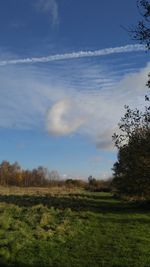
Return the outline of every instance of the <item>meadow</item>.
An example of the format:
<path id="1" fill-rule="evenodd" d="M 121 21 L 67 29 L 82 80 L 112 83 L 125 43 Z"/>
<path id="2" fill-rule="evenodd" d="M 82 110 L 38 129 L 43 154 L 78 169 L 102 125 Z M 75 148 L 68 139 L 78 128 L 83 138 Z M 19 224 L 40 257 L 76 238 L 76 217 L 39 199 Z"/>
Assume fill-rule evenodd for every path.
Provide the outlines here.
<path id="1" fill-rule="evenodd" d="M 9 266 L 30 266 L 81 267 L 150 267 L 150 210 L 148 204 L 133 202 L 126 202 L 115 198 L 109 193 L 100 193 L 88 192 L 80 189 L 63 189 L 53 188 L 48 189 L 32 188 L 6 188 L 0 187 L 0 265 Z"/>

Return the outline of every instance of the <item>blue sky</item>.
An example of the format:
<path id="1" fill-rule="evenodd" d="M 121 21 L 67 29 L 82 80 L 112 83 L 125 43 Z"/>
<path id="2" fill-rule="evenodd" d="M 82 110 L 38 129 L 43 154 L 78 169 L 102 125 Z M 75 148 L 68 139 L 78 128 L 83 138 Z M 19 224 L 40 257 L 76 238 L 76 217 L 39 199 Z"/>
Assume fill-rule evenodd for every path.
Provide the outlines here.
<path id="1" fill-rule="evenodd" d="M 25 168 L 32 168 L 42 165 L 52 170 L 58 170 L 63 177 L 78 177 L 85 178 L 92 175 L 98 178 L 105 178 L 111 175 L 111 169 L 116 158 L 117 152 L 114 148 L 111 137 L 113 132 L 117 130 L 117 124 L 124 113 L 124 105 L 128 104 L 132 107 L 139 107 L 143 102 L 144 96 L 147 90 L 145 86 L 149 69 L 149 54 L 145 52 L 144 47 L 131 40 L 128 33 L 122 28 L 135 25 L 140 17 L 136 7 L 136 0 L 120 0 L 108 1 L 94 0 L 0 0 L 0 114 L 0 143 L 1 151 L 0 160 L 18 161 Z"/>

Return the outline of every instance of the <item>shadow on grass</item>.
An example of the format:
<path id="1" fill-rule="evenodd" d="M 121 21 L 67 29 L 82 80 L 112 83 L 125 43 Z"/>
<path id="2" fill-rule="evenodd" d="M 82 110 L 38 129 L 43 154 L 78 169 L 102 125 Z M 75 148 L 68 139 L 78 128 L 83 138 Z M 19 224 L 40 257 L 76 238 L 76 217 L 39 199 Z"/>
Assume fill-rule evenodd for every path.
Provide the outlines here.
<path id="1" fill-rule="evenodd" d="M 150 210 L 148 204 L 144 205 L 140 203 L 129 203 L 117 200 L 110 195 L 102 195 L 104 194 L 99 195 L 95 195 L 91 194 L 74 194 L 63 196 L 53 196 L 49 195 L 41 196 L 40 195 L 36 196 L 22 195 L 23 196 L 9 195 L 0 195 L 0 202 L 8 203 L 17 205 L 21 207 L 31 207 L 35 205 L 41 204 L 48 207 L 48 208 L 52 207 L 57 208 L 63 210 L 67 208 L 76 211 L 88 211 L 98 213 L 106 213 L 123 214 L 127 215 L 133 213 L 144 213 Z M 149 218 L 136 217 L 131 219 L 131 217 L 125 216 L 120 216 L 122 217 L 116 216 L 109 216 L 102 216 L 101 221 L 105 225 L 108 223 L 117 223 L 121 224 L 128 223 L 132 223 L 134 228 L 134 223 L 149 224 L 150 222 Z M 42 266 L 35 264 L 31 265 L 11 264 L 3 262 L 0 257 L 0 266 L 4 266 L 7 267 L 11 266 L 24 267 L 35 267 Z M 58 264 L 52 265 L 57 267 L 65 267 L 62 265 Z M 53 266 L 51 265 L 43 265 L 48 267 Z M 107 265 L 102 265 L 105 266 Z"/>
<path id="2" fill-rule="evenodd" d="M 114 199 L 113 195 L 109 194 L 111 193 L 106 193 L 102 192 L 97 194 L 98 193 L 92 192 L 90 192 L 85 194 L 77 193 L 73 194 L 73 193 L 67 195 L 70 197 L 75 197 L 80 198 L 80 197 L 84 199 L 85 198 L 96 200 L 96 199 L 99 200 L 106 200 L 104 201 Z"/>
<path id="3" fill-rule="evenodd" d="M 11 204 L 15 204 L 21 207 L 30 207 L 35 205 L 42 204 L 48 207 L 48 208 L 52 207 L 64 210 L 64 209 L 69 208 L 72 210 L 77 211 L 87 211 L 99 213 L 103 213 L 107 212 L 114 213 L 133 213 L 142 212 L 142 213 L 150 210 L 150 208 L 148 204 L 142 203 L 131 203 L 120 201 L 115 199 L 111 196 L 110 195 L 102 196 L 96 196 L 96 198 L 93 197 L 89 198 L 89 195 L 84 195 L 78 194 L 80 195 L 74 194 L 76 195 L 62 196 L 51 196 L 47 195 L 43 196 L 34 196 L 24 195 L 20 196 L 12 195 L 0 195 L 0 202 L 3 202 Z"/>
<path id="4" fill-rule="evenodd" d="M 7 263 L 0 259 L 0 266 L 3 267 L 42 267 L 41 264 L 33 264 L 31 265 L 32 264 L 27 264 L 13 263 L 15 264 L 11 263 Z M 51 265 L 46 265 L 46 267 L 54 267 Z"/>

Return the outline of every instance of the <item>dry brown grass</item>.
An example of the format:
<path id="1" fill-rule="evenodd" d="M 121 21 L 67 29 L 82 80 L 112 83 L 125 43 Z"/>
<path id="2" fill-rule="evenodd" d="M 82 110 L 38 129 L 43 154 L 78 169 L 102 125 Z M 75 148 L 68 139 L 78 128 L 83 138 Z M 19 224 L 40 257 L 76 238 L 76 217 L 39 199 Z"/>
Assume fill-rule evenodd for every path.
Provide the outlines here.
<path id="1" fill-rule="evenodd" d="M 60 186 L 44 187 L 26 187 L 8 186 L 0 186 L 0 195 L 44 195 L 48 194 L 52 195 L 59 194 L 66 194 L 81 193 L 81 191 L 84 191 L 80 188 L 74 187 L 68 187 L 64 186 L 58 187 Z"/>

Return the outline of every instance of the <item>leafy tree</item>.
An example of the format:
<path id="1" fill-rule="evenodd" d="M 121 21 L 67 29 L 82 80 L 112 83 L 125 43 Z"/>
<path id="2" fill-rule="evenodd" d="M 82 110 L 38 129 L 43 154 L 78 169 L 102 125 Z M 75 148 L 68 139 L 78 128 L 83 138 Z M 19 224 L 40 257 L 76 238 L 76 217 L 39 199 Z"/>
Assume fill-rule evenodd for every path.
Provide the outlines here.
<path id="1" fill-rule="evenodd" d="M 113 168 L 114 174 L 113 185 L 119 194 L 134 195 L 141 196 L 145 198 L 149 198 L 150 194 L 150 106 L 149 104 L 145 106 L 144 111 L 141 111 L 137 109 L 132 110 L 127 106 L 125 106 L 126 111 L 125 115 L 121 119 L 118 125 L 120 130 L 119 134 L 114 133 L 113 138 L 115 145 L 118 149 L 118 161 L 114 164 Z M 133 39 L 143 44 L 145 44 L 148 50 L 150 49 L 150 0 L 137 0 L 137 5 L 141 18 L 136 27 L 129 29 L 129 33 Z M 150 73 L 147 85 L 150 89 Z M 149 97 L 145 95 L 145 100 L 149 102 Z"/>
<path id="2" fill-rule="evenodd" d="M 113 185 L 119 194 L 123 194 L 131 196 L 136 195 L 141 197 L 148 198 L 150 194 L 150 108 L 147 104 L 144 111 L 140 111 L 137 109 L 133 110 L 126 106 L 125 105 L 126 111 L 124 117 L 122 117 L 119 124 L 119 134 L 114 133 L 113 138 L 115 145 L 118 149 L 118 161 L 114 164 L 113 168 L 114 174 Z M 147 102 L 149 100 L 147 96 L 146 98 Z"/>
<path id="3" fill-rule="evenodd" d="M 11 164 L 7 161 L 3 161 L 0 165 L 0 184 L 3 185 L 19 185 L 21 180 L 21 169 L 18 163 L 16 162 L 12 164 Z"/>

